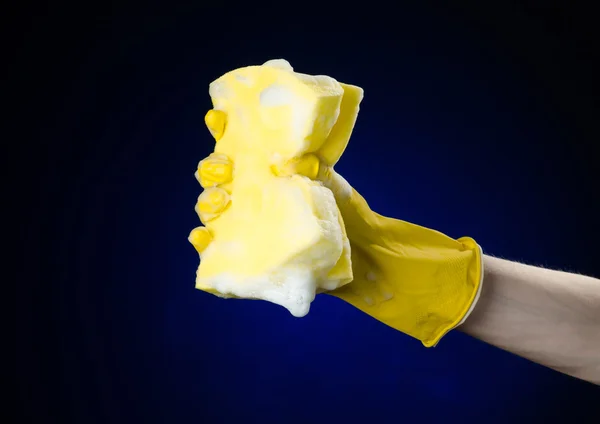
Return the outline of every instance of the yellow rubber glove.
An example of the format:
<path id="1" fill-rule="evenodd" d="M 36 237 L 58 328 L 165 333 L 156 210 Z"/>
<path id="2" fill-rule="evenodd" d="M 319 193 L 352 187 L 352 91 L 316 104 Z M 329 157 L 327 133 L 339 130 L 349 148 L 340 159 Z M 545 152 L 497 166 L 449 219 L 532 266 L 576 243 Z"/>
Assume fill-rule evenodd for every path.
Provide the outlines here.
<path id="1" fill-rule="evenodd" d="M 427 347 L 434 346 L 448 332 L 462 323 L 470 313 L 478 300 L 483 274 L 482 251 L 473 239 L 466 237 L 455 240 L 439 232 L 396 219 L 385 217 L 373 212 L 363 197 L 340 175 L 335 172 L 333 167 L 346 148 L 354 127 L 363 95 L 362 90 L 353 86 L 347 86 L 348 96 L 344 96 L 340 116 L 328 140 L 331 155 L 320 152 L 308 154 L 289 165 L 281 174 L 299 174 L 322 181 L 333 193 L 343 219 L 350 245 L 353 281 L 329 293 L 344 300 L 382 322 L 421 341 Z M 318 164 L 318 171 L 311 167 L 311 172 L 306 172 L 307 164 Z"/>
<path id="2" fill-rule="evenodd" d="M 436 231 L 395 219 L 384 217 L 372 211 L 363 197 L 332 169 L 346 148 L 356 120 L 363 92 L 360 88 L 342 84 L 344 92 L 337 121 L 323 146 L 319 150 L 288 162 L 283 167 L 275 166 L 273 170 L 279 176 L 299 174 L 321 182 L 333 192 L 350 244 L 352 281 L 329 293 L 342 299 L 382 322 L 421 341 L 427 347 L 435 345 L 446 333 L 461 323 L 468 315 L 475 304 L 481 288 L 482 268 L 482 256 L 480 247 L 470 238 L 452 239 Z M 230 159 L 217 154 L 202 162 L 197 175 L 203 187 L 212 187 L 203 193 L 197 205 L 198 214 L 207 222 L 223 212 L 228 204 L 227 186 L 230 182 L 233 164 Z M 207 114 L 206 123 L 216 140 L 221 139 L 226 126 L 226 116 L 222 111 L 214 110 Z M 212 237 L 207 227 L 197 227 L 190 235 L 190 241 L 201 255 L 211 242 Z M 219 295 L 218 291 L 201 286 L 199 288 Z M 339 268 L 343 271 L 348 261 L 340 261 Z"/>
<path id="3" fill-rule="evenodd" d="M 433 346 L 448 332 L 462 323 L 474 306 L 479 296 L 483 272 L 481 249 L 473 239 L 466 237 L 455 240 L 439 232 L 399 220 L 382 216 L 372 211 L 364 198 L 330 167 L 322 165 L 318 177 L 334 194 L 345 224 L 351 247 L 351 257 L 354 278 L 352 282 L 330 293 L 346 301 L 380 321 L 402 332 L 420 340 L 427 347 Z"/>
<path id="4" fill-rule="evenodd" d="M 306 164 L 319 164 L 316 178 L 333 192 L 345 226 L 350 245 L 353 280 L 349 284 L 327 293 L 342 299 L 382 322 L 421 341 L 427 347 L 434 346 L 444 335 L 464 321 L 476 303 L 480 292 L 483 272 L 481 249 L 473 239 L 466 237 L 455 240 L 439 232 L 403 221 L 382 216 L 372 211 L 363 197 L 350 186 L 348 182 L 331 167 L 323 164 L 312 154 L 308 154 L 295 163 L 289 163 L 286 169 L 279 170 L 280 174 L 299 174 L 315 178 L 315 165 L 307 168 Z M 200 251 L 210 241 L 192 241 Z"/>

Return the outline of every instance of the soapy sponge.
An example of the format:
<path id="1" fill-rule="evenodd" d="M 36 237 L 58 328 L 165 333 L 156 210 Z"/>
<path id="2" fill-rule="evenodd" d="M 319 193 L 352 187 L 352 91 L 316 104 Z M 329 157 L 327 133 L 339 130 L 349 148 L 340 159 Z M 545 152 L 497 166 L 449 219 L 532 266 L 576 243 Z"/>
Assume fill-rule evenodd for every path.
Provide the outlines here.
<path id="1" fill-rule="evenodd" d="M 320 163 L 333 167 L 344 151 L 353 128 L 362 96 L 362 88 L 338 83 L 334 78 L 296 73 L 287 61 L 278 58 L 259 66 L 250 66 L 231 71 L 210 84 L 209 92 L 214 106 L 205 117 L 206 124 L 216 141 L 214 152 L 199 163 L 196 177 L 204 189 L 196 205 L 196 210 L 205 227 L 195 228 L 188 238 L 201 255 L 196 277 L 196 287 L 222 297 L 263 299 L 285 307 L 295 316 L 305 316 L 317 292 L 335 289 L 352 281 L 350 247 L 343 221 L 331 191 L 315 179 Z M 292 163 L 298 173 L 290 175 L 282 171 Z"/>

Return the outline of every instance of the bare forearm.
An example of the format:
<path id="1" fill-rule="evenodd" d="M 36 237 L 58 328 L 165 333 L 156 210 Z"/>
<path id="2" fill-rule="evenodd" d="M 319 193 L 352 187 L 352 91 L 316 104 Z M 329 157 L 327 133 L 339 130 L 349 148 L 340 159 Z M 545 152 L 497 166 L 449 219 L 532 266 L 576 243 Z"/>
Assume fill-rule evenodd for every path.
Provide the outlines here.
<path id="1" fill-rule="evenodd" d="M 580 275 L 534 267 L 491 257 L 484 256 L 485 272 L 481 297 L 472 313 L 460 329 L 466 333 L 488 343 L 556 370 L 600 385 L 600 280 Z"/>

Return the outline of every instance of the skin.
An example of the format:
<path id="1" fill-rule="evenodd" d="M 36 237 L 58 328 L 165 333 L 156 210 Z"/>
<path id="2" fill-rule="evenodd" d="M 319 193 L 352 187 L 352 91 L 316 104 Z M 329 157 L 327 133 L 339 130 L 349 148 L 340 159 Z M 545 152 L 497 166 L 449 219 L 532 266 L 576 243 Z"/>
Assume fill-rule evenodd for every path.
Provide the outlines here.
<path id="1" fill-rule="evenodd" d="M 470 316 L 458 329 L 478 339 L 552 369 L 595 384 L 600 385 L 600 280 L 586 276 L 536 267 L 489 256 L 484 256 L 484 277 L 481 297 Z"/>

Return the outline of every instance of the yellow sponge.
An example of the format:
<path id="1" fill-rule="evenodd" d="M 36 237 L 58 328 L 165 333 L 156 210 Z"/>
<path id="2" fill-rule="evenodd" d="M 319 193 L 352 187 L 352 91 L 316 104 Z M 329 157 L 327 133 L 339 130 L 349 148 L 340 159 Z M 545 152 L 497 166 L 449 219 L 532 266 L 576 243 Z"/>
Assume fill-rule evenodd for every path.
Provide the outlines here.
<path id="1" fill-rule="evenodd" d="M 205 122 L 216 141 L 214 152 L 199 163 L 196 177 L 204 189 L 196 205 L 196 210 L 205 227 L 194 228 L 189 238 L 200 254 L 200 265 L 197 271 L 196 287 L 219 296 L 262 299 L 284 306 L 295 316 L 305 316 L 317 292 L 335 289 L 352 281 L 350 247 L 343 221 L 331 191 L 315 180 L 320 162 L 333 166 L 344 151 L 355 123 L 363 93 L 359 87 L 338 83 L 334 78 L 296 73 L 286 60 L 270 60 L 261 66 L 250 66 L 231 71 L 210 84 L 209 92 L 214 106 L 206 115 Z M 290 175 L 284 172 L 291 162 L 300 174 Z"/>

